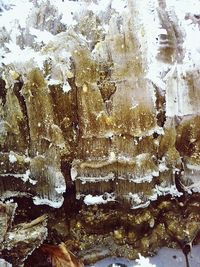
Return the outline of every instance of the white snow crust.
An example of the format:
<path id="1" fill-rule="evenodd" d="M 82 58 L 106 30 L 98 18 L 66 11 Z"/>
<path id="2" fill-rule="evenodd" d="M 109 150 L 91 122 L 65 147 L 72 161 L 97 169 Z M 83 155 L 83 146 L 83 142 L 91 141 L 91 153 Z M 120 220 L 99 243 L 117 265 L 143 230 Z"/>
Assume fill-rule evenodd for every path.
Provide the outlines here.
<path id="1" fill-rule="evenodd" d="M 126 259 L 120 258 L 110 258 L 102 260 L 93 265 L 87 266 L 85 267 L 108 267 L 106 266 L 110 265 L 113 267 L 120 267 L 119 263 L 120 264 L 125 264 L 125 266 L 130 267 L 173 267 L 184 267 L 186 266 L 185 257 L 182 252 L 182 251 L 178 249 L 166 248 L 165 246 L 165 248 L 161 248 L 155 256 L 147 258 L 142 256 L 140 253 L 138 256 L 139 258 L 134 261 L 131 261 Z M 196 267 L 200 266 L 200 260 L 199 253 L 200 245 L 197 245 L 192 248 L 192 251 L 190 255 L 189 254 L 189 259 L 190 267 Z"/>

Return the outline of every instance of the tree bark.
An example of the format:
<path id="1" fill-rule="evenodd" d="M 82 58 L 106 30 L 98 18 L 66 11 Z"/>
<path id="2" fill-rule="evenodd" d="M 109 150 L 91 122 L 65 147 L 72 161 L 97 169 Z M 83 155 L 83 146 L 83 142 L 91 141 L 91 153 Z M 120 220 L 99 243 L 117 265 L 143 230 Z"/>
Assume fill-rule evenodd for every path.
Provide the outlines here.
<path id="1" fill-rule="evenodd" d="M 101 257 L 115 255 L 133 258 L 141 251 L 147 254 L 160 246 L 171 245 L 175 242 L 183 248 L 193 242 L 198 234 L 200 225 L 199 210 L 200 139 L 199 130 L 200 122 L 199 111 L 200 107 L 199 48 L 190 42 L 193 35 L 200 36 L 198 14 L 189 12 L 190 5 L 180 8 L 181 0 L 171 6 L 169 1 L 119 1 L 84 1 L 61 1 L 57 6 L 51 1 L 26 1 L 30 12 L 26 14 L 25 26 L 19 19 L 12 29 L 5 25 L 1 30 L 2 62 L 0 69 L 0 197 L 1 201 L 13 199 L 25 213 L 25 220 L 34 219 L 20 199 L 26 199 L 39 216 L 44 211 L 50 214 L 49 232 L 60 237 L 60 241 L 68 242 L 70 248 L 84 258 L 92 251 Z M 17 7 L 2 3 L 2 21 Z M 48 206 L 57 209 L 56 213 L 64 228 L 60 230 L 56 222 L 57 218 Z M 47 240 L 54 243 L 50 233 Z M 92 245 L 97 235 L 96 248 Z M 19 254 L 19 261 L 23 262 L 24 258 Z M 42 231 L 46 231 L 41 223 Z M 15 255 L 12 261 L 15 265 Z M 96 261 L 90 257 L 89 261 Z"/>

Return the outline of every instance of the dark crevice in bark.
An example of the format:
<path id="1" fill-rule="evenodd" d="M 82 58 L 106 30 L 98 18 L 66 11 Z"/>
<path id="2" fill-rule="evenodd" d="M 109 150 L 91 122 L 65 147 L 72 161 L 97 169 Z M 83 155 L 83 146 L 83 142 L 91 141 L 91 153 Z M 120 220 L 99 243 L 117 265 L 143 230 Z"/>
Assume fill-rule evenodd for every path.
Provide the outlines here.
<path id="1" fill-rule="evenodd" d="M 155 83 L 152 82 L 153 86 L 155 90 L 156 102 L 155 101 L 157 113 L 157 120 L 158 126 L 163 127 L 165 123 L 166 119 L 166 100 L 164 92 L 162 92 L 162 89 L 158 87 Z"/>
<path id="2" fill-rule="evenodd" d="M 5 89 L 6 83 L 5 82 L 1 77 L 0 80 L 0 100 L 1 100 L 3 105 L 5 105 L 6 101 L 6 87 Z"/>
<path id="3" fill-rule="evenodd" d="M 74 144 L 75 144 L 73 152 L 72 159 L 74 159 L 78 149 L 77 145 L 79 142 L 81 137 L 81 133 L 79 125 L 80 120 L 79 115 L 80 117 L 79 110 L 79 106 L 78 91 L 79 89 L 76 84 L 76 68 L 75 64 L 73 60 L 71 60 L 71 68 L 74 73 L 74 77 L 72 78 L 68 78 L 68 82 L 72 89 L 71 96 L 72 97 L 71 102 L 72 118 L 72 126 L 74 133 Z"/>
<path id="4" fill-rule="evenodd" d="M 19 102 L 20 106 L 22 110 L 23 116 L 23 122 L 21 126 L 22 128 L 21 130 L 24 134 L 24 138 L 25 136 L 26 144 L 29 152 L 30 146 L 30 139 L 31 141 L 30 134 L 30 130 L 29 119 L 26 104 L 25 100 L 21 92 L 21 90 L 24 84 L 22 81 L 17 81 L 14 85 L 13 90 Z"/>

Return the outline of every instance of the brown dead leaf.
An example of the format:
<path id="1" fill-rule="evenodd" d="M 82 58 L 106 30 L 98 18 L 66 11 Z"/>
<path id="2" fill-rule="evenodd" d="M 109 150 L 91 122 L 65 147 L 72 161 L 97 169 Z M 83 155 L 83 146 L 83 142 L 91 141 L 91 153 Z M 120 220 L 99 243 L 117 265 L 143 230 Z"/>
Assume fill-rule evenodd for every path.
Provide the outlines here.
<path id="1" fill-rule="evenodd" d="M 73 253 L 67 250 L 67 249 L 64 243 L 62 243 L 58 245 L 53 245 L 43 244 L 41 248 L 44 253 L 48 254 L 49 258 L 50 256 L 52 266 L 55 267 L 84 267 L 83 263 L 77 259 Z"/>

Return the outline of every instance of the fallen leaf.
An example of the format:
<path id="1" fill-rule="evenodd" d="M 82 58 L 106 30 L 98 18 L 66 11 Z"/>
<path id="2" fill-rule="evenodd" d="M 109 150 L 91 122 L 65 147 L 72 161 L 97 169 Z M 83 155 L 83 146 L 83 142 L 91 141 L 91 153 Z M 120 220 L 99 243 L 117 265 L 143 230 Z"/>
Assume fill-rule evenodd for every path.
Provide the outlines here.
<path id="1" fill-rule="evenodd" d="M 51 263 L 53 267 L 84 267 L 83 263 L 77 259 L 73 253 L 67 250 L 67 249 L 64 243 L 62 243 L 58 245 L 53 245 L 43 244 L 41 248 L 44 253 L 48 254 L 49 258 L 50 256 Z"/>

